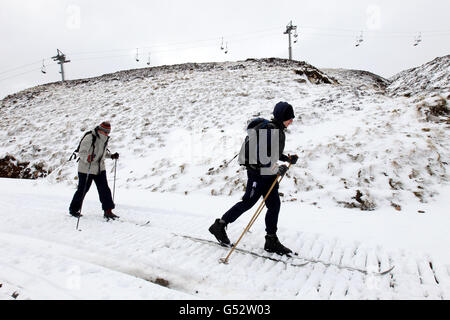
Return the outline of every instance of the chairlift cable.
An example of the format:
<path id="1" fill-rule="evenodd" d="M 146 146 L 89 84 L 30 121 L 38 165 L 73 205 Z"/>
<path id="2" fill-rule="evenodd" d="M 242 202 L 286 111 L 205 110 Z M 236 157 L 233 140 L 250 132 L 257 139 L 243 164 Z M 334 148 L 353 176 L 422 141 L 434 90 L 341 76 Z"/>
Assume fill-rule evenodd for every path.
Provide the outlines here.
<path id="1" fill-rule="evenodd" d="M 31 63 L 29 63 L 24 65 L 9 69 L 5 70 L 0 72 L 0 76 L 2 74 L 7 73 L 20 69 L 30 66 L 42 63 L 42 60 L 38 60 L 38 61 Z M 51 59 L 49 58 L 48 58 L 44 60 L 46 61 Z"/>
<path id="2" fill-rule="evenodd" d="M 346 38 L 354 36 L 350 34 L 359 30 L 347 28 L 327 27 L 311 26 L 306 25 L 298 27 L 302 29 L 302 35 L 308 36 Z M 155 50 L 156 53 L 183 50 L 194 48 L 212 47 L 215 45 L 193 46 L 194 43 L 213 42 L 217 43 L 216 37 L 209 39 L 198 40 L 168 43 L 162 43 L 142 48 L 161 48 L 161 50 Z M 270 31 L 282 29 L 279 27 L 273 27 L 245 33 L 237 33 L 224 36 L 228 39 L 231 39 L 235 42 L 243 41 L 250 38 L 260 38 L 272 36 Z M 414 37 L 418 32 L 394 31 L 365 30 L 365 36 L 368 38 L 401 38 Z M 443 30 L 421 30 L 422 39 L 430 37 L 445 37 L 450 36 L 450 30 L 441 29 Z M 70 53 L 68 55 L 72 56 L 93 54 L 100 53 L 108 53 L 130 51 L 130 49 L 113 49 L 111 50 L 106 50 L 86 52 Z M 42 62 L 42 59 L 34 62 L 1 71 L 0 75 L 8 73 L 28 67 Z M 100 59 L 98 56 L 89 58 L 77 59 L 78 61 L 96 59 Z M 185 44 L 190 44 L 191 46 L 179 48 L 174 47 Z M 120 56 L 110 56 L 104 58 L 114 58 Z M 277 33 L 273 33 L 273 36 L 278 35 L 279 31 Z M 129 54 L 123 54 L 122 56 L 129 56 Z M 52 60 L 48 58 L 43 61 Z M 322 30 L 329 31 L 324 33 Z M 21 74 L 29 73 L 27 72 Z"/>
<path id="3" fill-rule="evenodd" d="M 13 75 L 5 78 L 1 78 L 0 81 L 4 81 L 10 79 L 26 74 L 34 72 L 41 70 L 40 66 L 39 68 L 37 68 L 30 70 L 27 71 L 22 73 Z"/>

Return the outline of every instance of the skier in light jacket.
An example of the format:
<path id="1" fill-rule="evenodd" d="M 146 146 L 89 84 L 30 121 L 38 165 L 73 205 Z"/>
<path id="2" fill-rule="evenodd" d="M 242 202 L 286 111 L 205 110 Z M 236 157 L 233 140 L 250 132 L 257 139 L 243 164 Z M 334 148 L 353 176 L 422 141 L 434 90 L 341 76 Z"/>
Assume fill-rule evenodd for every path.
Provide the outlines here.
<path id="1" fill-rule="evenodd" d="M 120 155 L 117 153 L 111 154 L 107 148 L 111 126 L 109 122 L 104 121 L 89 133 L 85 135 L 80 143 L 79 152 L 78 174 L 79 180 L 78 187 L 70 204 L 69 211 L 70 215 L 78 218 L 82 216 L 80 212 L 84 198 L 90 188 L 93 180 L 96 184 L 102 208 L 104 212 L 104 216 L 106 220 L 120 218 L 112 212 L 115 207 L 108 184 L 106 175 L 105 158 L 118 159 Z"/>

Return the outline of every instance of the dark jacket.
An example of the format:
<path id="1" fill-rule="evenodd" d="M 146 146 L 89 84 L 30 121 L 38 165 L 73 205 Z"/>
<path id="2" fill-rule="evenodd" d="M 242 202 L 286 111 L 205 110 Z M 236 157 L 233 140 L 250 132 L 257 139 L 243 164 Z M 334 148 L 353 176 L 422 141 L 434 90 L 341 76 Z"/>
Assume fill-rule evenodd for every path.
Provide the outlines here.
<path id="1" fill-rule="evenodd" d="M 248 161 L 252 164 L 246 164 L 247 169 L 253 174 L 275 175 L 278 171 L 278 167 L 276 163 L 279 160 L 287 162 L 290 158 L 284 154 L 285 142 L 285 130 L 286 128 L 282 122 L 295 118 L 293 107 L 289 103 L 281 101 L 275 105 L 273 113 L 274 117 L 266 126 L 258 130 L 258 132 L 267 132 L 267 140 L 266 140 L 258 134 L 253 133 L 252 137 L 249 136 L 249 144 L 254 143 L 252 151 L 256 153 L 256 160 L 254 156 L 252 161 Z M 275 131 L 278 132 L 278 154 L 273 156 L 271 153 L 272 149 L 271 140 Z M 240 163 L 243 163 L 242 159 L 246 159 L 245 155 L 241 152 L 249 152 L 243 144 L 240 154 Z M 262 154 L 267 159 L 260 159 L 260 149 Z M 254 148 L 256 143 L 256 151 Z M 262 149 L 266 147 L 266 151 Z"/>

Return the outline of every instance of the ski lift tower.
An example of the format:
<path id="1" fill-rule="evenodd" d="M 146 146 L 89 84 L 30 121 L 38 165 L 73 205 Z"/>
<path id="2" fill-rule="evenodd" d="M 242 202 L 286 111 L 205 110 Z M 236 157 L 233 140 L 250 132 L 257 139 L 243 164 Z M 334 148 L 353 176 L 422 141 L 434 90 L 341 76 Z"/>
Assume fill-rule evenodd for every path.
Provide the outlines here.
<path id="1" fill-rule="evenodd" d="M 292 54 L 291 37 L 291 32 L 297 30 L 297 26 L 293 26 L 292 23 L 292 21 L 290 21 L 290 22 L 286 27 L 286 32 L 285 30 L 284 34 L 288 34 L 289 46 L 289 60 L 292 60 Z"/>
<path id="2" fill-rule="evenodd" d="M 57 50 L 57 55 L 51 58 L 55 61 L 58 61 L 58 65 L 59 63 L 61 67 L 61 71 L 60 71 L 62 78 L 62 82 L 66 81 L 65 80 L 64 69 L 64 64 L 67 63 L 71 62 L 70 60 L 66 60 L 66 56 L 58 49 Z"/>

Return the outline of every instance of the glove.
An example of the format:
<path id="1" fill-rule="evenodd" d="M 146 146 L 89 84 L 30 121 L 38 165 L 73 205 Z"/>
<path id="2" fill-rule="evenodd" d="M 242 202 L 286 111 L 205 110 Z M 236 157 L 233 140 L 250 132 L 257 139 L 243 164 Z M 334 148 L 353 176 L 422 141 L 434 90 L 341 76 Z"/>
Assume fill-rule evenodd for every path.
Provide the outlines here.
<path id="1" fill-rule="evenodd" d="M 111 155 L 111 159 L 118 159 L 119 158 L 119 154 L 117 152 Z"/>
<path id="2" fill-rule="evenodd" d="M 88 163 L 92 162 L 95 157 L 95 155 L 88 155 L 87 162 L 90 162 Z"/>
<path id="3" fill-rule="evenodd" d="M 298 156 L 294 154 L 295 155 L 289 155 L 289 163 L 292 164 L 296 164 L 298 160 Z"/>
<path id="4" fill-rule="evenodd" d="M 279 166 L 277 174 L 281 176 L 282 176 L 288 171 L 288 167 L 286 165 L 283 165 Z"/>

